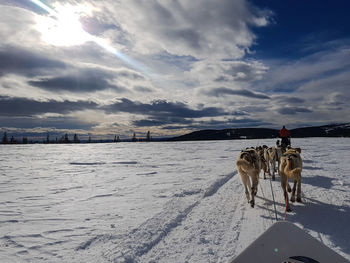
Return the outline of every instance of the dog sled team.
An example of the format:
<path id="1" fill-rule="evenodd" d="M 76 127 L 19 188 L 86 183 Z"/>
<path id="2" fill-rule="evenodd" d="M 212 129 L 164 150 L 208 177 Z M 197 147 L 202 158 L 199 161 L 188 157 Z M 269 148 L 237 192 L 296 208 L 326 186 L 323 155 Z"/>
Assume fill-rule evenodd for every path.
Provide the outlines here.
<path id="1" fill-rule="evenodd" d="M 281 138 L 282 139 L 281 144 L 277 141 L 276 146 L 270 147 L 265 145 L 256 147 L 249 147 L 241 151 L 236 162 L 237 169 L 241 177 L 247 199 L 251 206 L 254 207 L 255 203 L 254 197 L 257 194 L 259 181 L 259 175 L 262 171 L 265 180 L 267 174 L 272 177 L 270 178 L 275 181 L 276 166 L 277 164 L 278 173 L 281 179 L 281 184 L 286 204 L 286 211 L 291 211 L 288 198 L 288 191 L 291 195 L 290 202 L 301 202 L 301 177 L 302 167 L 301 148 L 292 148 L 290 142 L 290 132 L 283 126 L 280 132 Z M 294 180 L 294 184 L 292 190 L 288 182 L 288 179 Z"/>

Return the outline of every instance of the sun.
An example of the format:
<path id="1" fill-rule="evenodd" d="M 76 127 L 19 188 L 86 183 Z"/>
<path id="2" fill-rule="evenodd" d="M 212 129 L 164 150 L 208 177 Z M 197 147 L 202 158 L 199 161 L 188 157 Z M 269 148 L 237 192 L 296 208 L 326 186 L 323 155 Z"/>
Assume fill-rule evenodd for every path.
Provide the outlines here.
<path id="1" fill-rule="evenodd" d="M 147 75 L 149 74 L 142 64 L 124 54 L 108 43 L 108 41 L 102 38 L 92 35 L 84 30 L 79 19 L 85 17 L 91 17 L 95 9 L 87 4 L 74 6 L 70 5 L 63 5 L 59 3 L 55 3 L 54 8 L 48 6 L 39 0 L 30 0 L 36 5 L 46 11 L 49 14 L 45 16 L 36 15 L 36 21 L 37 23 L 36 28 L 40 33 L 43 41 L 48 44 L 56 46 L 71 46 L 80 45 L 88 41 L 94 42 L 95 43 L 107 51 L 111 53 L 133 68 Z"/>
<path id="2" fill-rule="evenodd" d="M 80 45 L 88 41 L 92 40 L 93 37 L 83 29 L 81 24 L 79 20 L 81 16 L 81 14 L 79 10 L 70 5 L 60 6 L 55 6 L 55 12 L 48 16 L 37 16 L 37 30 L 41 33 L 42 39 L 45 43 L 52 45 L 59 46 L 69 46 Z"/>

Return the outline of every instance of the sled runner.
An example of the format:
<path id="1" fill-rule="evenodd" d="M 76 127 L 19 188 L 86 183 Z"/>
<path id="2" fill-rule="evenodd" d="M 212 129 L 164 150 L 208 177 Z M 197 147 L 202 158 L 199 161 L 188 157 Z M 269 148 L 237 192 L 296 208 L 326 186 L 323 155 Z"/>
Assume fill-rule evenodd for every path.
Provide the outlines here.
<path id="1" fill-rule="evenodd" d="M 268 229 L 231 262 L 232 263 L 260 262 L 277 263 L 323 263 L 327 262 L 338 263 L 350 263 L 347 260 L 317 240 L 306 233 L 292 223 L 284 221 L 277 222 Z"/>

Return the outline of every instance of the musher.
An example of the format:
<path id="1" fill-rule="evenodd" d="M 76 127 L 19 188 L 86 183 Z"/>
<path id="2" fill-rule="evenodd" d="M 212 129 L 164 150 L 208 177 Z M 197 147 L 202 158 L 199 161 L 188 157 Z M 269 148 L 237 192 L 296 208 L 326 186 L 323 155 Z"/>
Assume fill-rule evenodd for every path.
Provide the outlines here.
<path id="1" fill-rule="evenodd" d="M 280 129 L 281 144 L 282 148 L 286 148 L 289 144 L 289 146 L 291 145 L 290 140 L 290 131 L 283 126 L 281 130 Z"/>

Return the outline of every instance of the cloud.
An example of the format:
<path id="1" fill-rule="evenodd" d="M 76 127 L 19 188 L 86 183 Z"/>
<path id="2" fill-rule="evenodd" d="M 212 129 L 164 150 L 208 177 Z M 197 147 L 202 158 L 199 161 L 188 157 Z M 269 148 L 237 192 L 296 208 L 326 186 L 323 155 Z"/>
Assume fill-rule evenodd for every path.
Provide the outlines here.
<path id="1" fill-rule="evenodd" d="M 261 80 L 265 76 L 269 69 L 269 68 L 259 61 L 255 60 L 244 61 L 234 60 L 224 60 L 206 60 L 194 61 L 191 69 L 187 75 L 197 79 L 202 84 L 217 85 L 218 81 L 219 83 L 226 82 L 233 83 L 236 85 L 243 85 L 246 83 L 250 83 Z"/>
<path id="2" fill-rule="evenodd" d="M 177 125 L 166 125 L 162 127 L 163 130 L 167 130 L 186 129 L 190 131 L 196 130 L 213 129 L 219 129 L 240 128 L 259 127 L 263 127 L 267 125 L 271 125 L 271 123 L 249 118 L 237 119 L 239 118 L 230 118 L 232 119 L 222 120 L 217 120 L 197 121 L 186 124 L 187 123 L 180 123 Z"/>
<path id="3" fill-rule="evenodd" d="M 277 112 L 283 115 L 294 115 L 298 113 L 312 113 L 312 111 L 307 108 L 301 107 L 283 107 L 285 108 L 280 108 L 276 111 L 279 111 Z"/>
<path id="4" fill-rule="evenodd" d="M 271 124 L 260 120 L 249 118 L 230 118 L 226 120 L 218 120 L 202 121 L 198 123 L 198 126 L 202 127 L 212 128 L 219 127 L 222 129 L 226 128 L 249 127 L 257 127 Z"/>
<path id="5" fill-rule="evenodd" d="M 151 93 L 153 90 L 150 88 L 141 86 L 137 86 L 133 88 L 136 92 L 149 93 Z"/>
<path id="6" fill-rule="evenodd" d="M 61 91 L 66 91 L 77 92 L 102 90 L 112 88 L 120 92 L 125 92 L 126 90 L 125 88 L 114 85 L 109 83 L 106 79 L 100 78 L 96 74 L 92 75 L 86 74 L 86 72 L 79 72 L 78 74 L 72 75 L 68 75 L 60 77 L 53 77 L 51 78 L 47 77 L 41 78 L 37 80 L 28 81 L 28 84 L 44 89 L 58 92 Z"/>
<path id="7" fill-rule="evenodd" d="M 87 42 L 81 45 L 60 47 L 45 43 L 45 23 L 40 25 L 49 16 L 29 1 L 6 0 L 1 3 L 2 15 L 0 19 L 0 94 L 0 113 L 9 125 L 12 117 L 14 126 L 19 127 L 18 121 L 22 120 L 24 126 L 30 127 L 30 119 L 37 125 L 41 119 L 43 125 L 63 125 L 67 119 L 74 120 L 82 127 L 103 133 L 117 129 L 114 124 L 118 122 L 118 130 L 128 133 L 133 129 L 148 127 L 168 135 L 175 126 L 182 133 L 191 129 L 237 127 L 273 126 L 281 123 L 297 125 L 315 120 L 322 121 L 339 121 L 350 114 L 348 103 L 350 99 L 348 94 L 350 66 L 350 57 L 349 41 L 338 40 L 336 45 L 330 42 L 317 48 L 303 48 L 300 43 L 294 44 L 295 54 L 307 54 L 303 57 L 273 58 L 264 58 L 264 48 L 258 49 L 260 61 L 253 51 L 259 44 L 260 30 L 255 32 L 256 28 L 268 26 L 272 15 L 271 11 L 259 8 L 247 0 L 223 0 L 218 3 L 212 0 L 187 1 L 133 0 L 118 1 L 106 0 L 85 2 L 80 0 L 70 1 L 50 1 L 53 7 L 71 5 L 74 10 L 79 10 L 80 20 L 84 29 L 91 34 L 100 37 L 123 54 L 144 65 L 151 74 L 145 74 L 130 69 L 120 58 L 93 42 Z"/>
<path id="8" fill-rule="evenodd" d="M 36 80 L 29 80 L 27 84 L 47 90 L 59 92 L 61 91 L 82 92 L 103 90 L 108 89 L 112 89 L 120 94 L 128 91 L 120 82 L 121 80 L 136 81 L 143 81 L 144 77 L 137 73 L 126 69 L 120 70 L 115 70 L 99 67 L 84 67 L 86 68 L 72 66 L 67 69 L 67 73 L 64 75 L 52 77 L 41 77 Z"/>
<path id="9" fill-rule="evenodd" d="M 268 68 L 260 62 L 256 61 L 248 61 L 250 62 L 242 61 L 224 61 L 218 64 L 221 75 L 213 81 L 220 82 L 234 81 L 239 82 L 251 82 L 256 81 L 262 79 L 267 72 Z"/>
<path id="10" fill-rule="evenodd" d="M 65 69 L 66 65 L 64 62 L 57 60 L 49 58 L 34 51 L 32 51 L 22 48 L 14 46 L 4 45 L 6 46 L 0 46 L 0 76 L 6 74 L 11 73 L 23 75 L 28 76 L 32 76 L 55 69 Z"/>
<path id="11" fill-rule="evenodd" d="M 323 79 L 329 78 L 342 72 L 350 72 L 350 49 L 348 45 L 338 47 L 320 51 L 306 56 L 296 60 L 287 62 L 283 60 L 277 61 L 267 61 L 270 71 L 259 85 L 263 89 L 268 90 L 292 92 L 298 90 L 302 86 L 309 83 Z"/>
<path id="12" fill-rule="evenodd" d="M 91 17 L 85 16 L 80 18 L 80 21 L 82 25 L 82 28 L 87 32 L 93 35 L 99 36 L 103 33 L 108 30 L 121 30 L 119 29 L 121 28 L 114 24 L 108 24 L 104 23 L 98 19 L 93 17 Z"/>
<path id="13" fill-rule="evenodd" d="M 0 121 L 2 125 L 2 129 L 6 130 L 10 130 L 13 132 L 18 132 L 22 135 L 31 131 L 32 135 L 44 132 L 46 137 L 46 133 L 51 130 L 52 131 L 61 129 L 66 132 L 70 130 L 80 129 L 82 133 L 84 129 L 85 130 L 91 130 L 94 126 L 94 124 L 84 122 L 77 119 L 65 116 L 55 117 L 40 118 L 35 116 L 23 117 L 25 116 L 0 116 Z M 44 127 L 45 131 L 42 131 Z"/>
<path id="14" fill-rule="evenodd" d="M 220 97 L 222 96 L 231 95 L 242 96 L 250 98 L 261 99 L 270 99 L 270 97 L 266 95 L 260 93 L 256 93 L 245 89 L 231 89 L 223 87 L 219 88 L 212 89 L 206 93 L 210 96 Z"/>
<path id="15" fill-rule="evenodd" d="M 156 119 L 155 118 L 151 119 L 136 120 L 131 123 L 137 127 L 147 127 L 156 126 L 160 127 L 165 125 L 174 124 L 180 126 L 178 125 L 183 125 L 187 124 L 188 125 L 194 122 L 193 121 L 192 119 L 188 119 L 176 117 L 160 117 Z"/>
<path id="16" fill-rule="evenodd" d="M 32 116 L 47 113 L 67 114 L 71 112 L 76 111 L 87 109 L 93 109 L 97 108 L 97 104 L 93 102 L 89 101 L 57 101 L 53 100 L 45 101 L 40 101 L 32 100 L 24 98 L 15 98 L 0 96 L 0 116 Z"/>
<path id="17" fill-rule="evenodd" d="M 236 95 L 261 99 L 269 99 L 269 95 L 262 94 L 255 84 L 262 79 L 267 72 L 268 68 L 258 61 L 251 60 L 249 61 L 226 60 L 224 61 L 199 61 L 194 63 L 191 71 L 186 74 L 187 77 L 196 81 L 197 91 L 196 97 L 201 97 L 206 103 L 210 103 L 217 98 L 221 98 L 221 103 L 230 104 L 230 100 L 228 95 Z"/>
<path id="18" fill-rule="evenodd" d="M 251 5 L 246 1 L 240 0 L 228 0 L 220 1 L 220 5 L 210 0 L 192 1 L 181 0 L 177 1 L 139 1 L 132 0 L 119 3 L 108 1 L 100 1 L 93 4 L 102 10 L 100 15 L 101 19 L 105 19 L 104 23 L 111 23 L 121 25 L 124 32 L 128 37 L 133 39 L 133 44 L 132 48 L 137 52 L 143 54 L 155 54 L 161 51 L 165 51 L 170 54 L 181 56 L 188 55 L 194 56 L 198 58 L 205 58 L 211 56 L 241 58 L 245 53 L 245 49 L 251 46 L 255 39 L 255 35 L 251 32 L 251 27 L 257 27 L 266 26 L 271 13 L 265 10 L 261 10 Z M 133 19 L 130 19 L 130 13 L 133 13 Z"/>
<path id="19" fill-rule="evenodd" d="M 125 112 L 135 114 L 152 116 L 159 117 L 170 117 L 193 118 L 209 117 L 227 115 L 225 111 L 219 108 L 212 107 L 208 107 L 197 110 L 192 109 L 183 103 L 179 102 L 170 102 L 163 100 L 157 100 L 150 103 L 142 103 L 137 101 L 133 101 L 123 98 L 118 101 L 110 105 L 103 107 L 106 111 L 113 112 Z"/>
<path id="20" fill-rule="evenodd" d="M 291 96 L 279 96 L 274 98 L 278 103 L 285 104 L 301 104 L 305 102 L 305 99 L 300 98 Z"/>
<path id="21" fill-rule="evenodd" d="M 214 129 L 215 125 L 220 126 L 227 127 L 227 125 L 241 123 L 255 122 L 256 125 L 258 121 L 247 118 L 245 119 L 240 117 L 247 115 L 247 113 L 240 111 L 236 111 L 228 113 L 221 114 L 217 116 L 210 116 L 213 114 L 205 114 L 206 109 L 204 106 L 199 108 L 204 111 L 201 114 L 194 116 L 190 114 L 186 116 L 176 116 L 176 113 L 172 114 L 162 114 L 151 116 L 151 118 L 132 121 L 134 126 L 141 127 L 159 126 L 165 129 L 169 129 L 169 127 L 173 127 L 193 129 L 194 127 L 201 128 L 199 127 L 206 128 L 210 127 Z M 233 119 L 226 119 L 224 120 L 212 119 L 218 117 L 216 118 L 222 119 L 223 116 L 236 116 L 240 118 Z M 207 119 L 210 118 L 210 120 Z"/>

